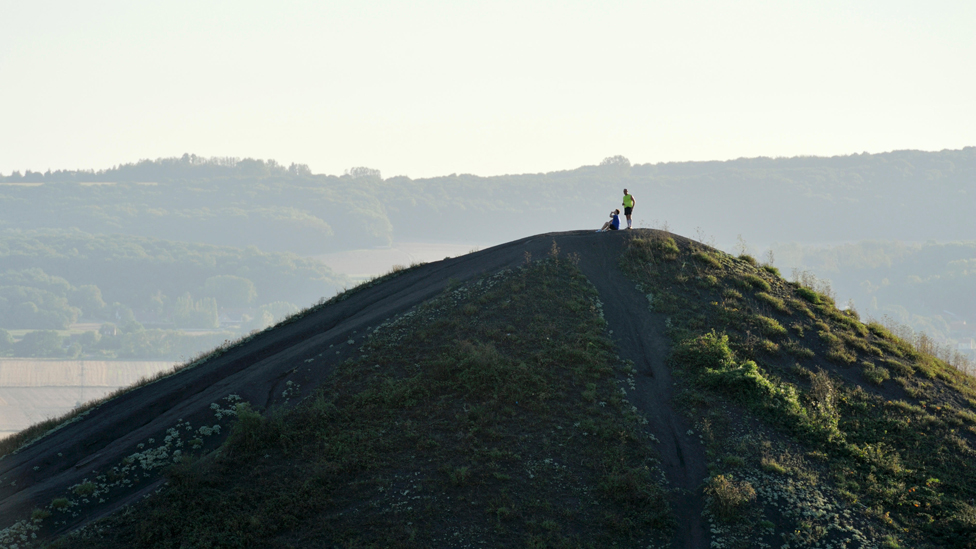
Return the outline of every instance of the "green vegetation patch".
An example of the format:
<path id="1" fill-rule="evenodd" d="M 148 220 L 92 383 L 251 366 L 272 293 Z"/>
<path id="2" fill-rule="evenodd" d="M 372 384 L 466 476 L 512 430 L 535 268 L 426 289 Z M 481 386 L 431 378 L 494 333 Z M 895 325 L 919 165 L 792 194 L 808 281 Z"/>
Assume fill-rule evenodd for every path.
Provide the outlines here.
<path id="1" fill-rule="evenodd" d="M 811 303 L 815 304 L 819 304 L 821 301 L 821 297 L 818 293 L 811 289 L 801 286 L 797 287 L 795 291 L 798 296 Z"/>
<path id="2" fill-rule="evenodd" d="M 752 274 L 744 274 L 738 280 L 740 284 L 748 288 L 750 287 L 765 292 L 769 292 L 771 288 L 770 284 L 766 280 L 759 276 Z"/>
<path id="3" fill-rule="evenodd" d="M 787 306 L 783 299 L 772 295 L 766 292 L 757 292 L 755 295 L 757 299 L 770 305 L 778 312 L 788 314 L 792 311 Z"/>
<path id="4" fill-rule="evenodd" d="M 696 250 L 683 247 L 677 261 L 641 263 L 638 255 L 625 252 L 621 268 L 646 292 L 672 294 L 673 307 L 667 321 L 674 346 L 671 361 L 677 382 L 677 400 L 701 433 L 710 474 L 704 488 L 713 547 L 858 546 L 871 539 L 890 547 L 973 548 L 976 528 L 976 380 L 890 334 L 881 324 L 862 324 L 853 311 L 839 311 L 829 297 L 781 280 L 764 280 L 770 288 L 751 294 L 736 289 L 759 289 L 753 264 L 737 261 L 722 272 L 717 286 L 707 287 L 682 279 L 679 265 Z M 770 353 L 766 342 L 755 334 L 756 311 L 772 305 L 771 297 L 802 313 L 791 317 L 789 338 L 780 341 L 784 353 Z"/>
<path id="5" fill-rule="evenodd" d="M 788 333 L 787 329 L 780 324 L 776 319 L 760 315 L 754 315 L 751 319 L 753 323 L 757 326 L 762 334 L 768 336 L 784 336 Z"/>
<path id="6" fill-rule="evenodd" d="M 673 522 L 643 420 L 625 400 L 616 383 L 616 362 L 595 291 L 573 263 L 552 258 L 457 288 L 377 329 L 364 345 L 361 357 L 341 364 L 331 382 L 293 409 L 260 414 L 238 406 L 238 422 L 220 451 L 179 465 L 170 472 L 170 488 L 143 504 L 138 512 L 113 518 L 103 537 L 84 541 L 87 546 L 192 546 L 449 546 L 482 541 L 493 546 L 646 546 L 667 540 Z"/>
<path id="7" fill-rule="evenodd" d="M 828 330 L 822 330 L 817 333 L 821 339 L 827 346 L 825 356 L 834 361 L 841 364 L 853 364 L 857 359 L 856 355 L 847 350 L 843 339 Z"/>
<path id="8" fill-rule="evenodd" d="M 815 353 L 810 349 L 805 347 L 796 340 L 790 339 L 783 346 L 787 353 L 799 358 L 811 358 L 815 356 Z M 802 332 L 800 336 L 802 338 Z"/>
<path id="9" fill-rule="evenodd" d="M 633 258 L 635 263 L 646 263 L 654 261 L 658 259 L 673 260 L 678 257 L 680 250 L 672 237 L 658 237 L 648 238 L 639 237 L 630 239 L 628 248 L 626 253 Z"/>
<path id="10" fill-rule="evenodd" d="M 718 269 L 722 267 L 722 263 L 714 254 L 704 251 L 693 252 L 692 257 L 700 263 L 709 267 Z"/>
<path id="11" fill-rule="evenodd" d="M 738 259 L 755 267 L 759 266 L 758 262 L 754 256 L 744 253 L 743 253 L 738 256 Z"/>
<path id="12" fill-rule="evenodd" d="M 877 366 L 870 362 L 862 362 L 862 376 L 873 384 L 879 385 L 890 378 L 890 373 L 886 368 Z"/>

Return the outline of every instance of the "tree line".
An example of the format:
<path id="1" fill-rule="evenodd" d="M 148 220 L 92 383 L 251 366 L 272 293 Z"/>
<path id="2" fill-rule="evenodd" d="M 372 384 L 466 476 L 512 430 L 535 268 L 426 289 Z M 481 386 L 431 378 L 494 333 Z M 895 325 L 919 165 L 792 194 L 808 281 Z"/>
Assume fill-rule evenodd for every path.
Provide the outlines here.
<path id="1" fill-rule="evenodd" d="M 263 252 L 254 247 L 242 249 L 121 235 L 50 231 L 0 233 L 0 355 L 48 357 L 167 358 L 190 356 L 220 342 L 268 326 L 306 306 L 335 294 L 349 282 L 318 261 L 288 253 Z M 88 336 L 62 333 L 77 322 L 98 324 L 104 328 Z M 10 332 L 31 331 L 16 340 Z"/>
<path id="2" fill-rule="evenodd" d="M 622 188 L 628 187 L 639 200 L 634 216 L 639 226 L 668 226 L 677 233 L 713 235 L 720 245 L 730 245 L 738 233 L 755 242 L 793 241 L 806 244 L 877 239 L 925 241 L 976 239 L 976 224 L 971 223 L 972 196 L 976 191 L 976 147 L 934 152 L 906 151 L 833 157 L 759 158 L 714 162 L 687 162 L 631 165 L 625 157 L 612 157 L 599 164 L 556 172 L 485 177 L 467 174 L 418 179 L 401 176 L 385 178 L 376 170 L 359 167 L 337 176 L 313 174 L 304 165 L 283 166 L 272 160 L 184 157 L 141 161 L 98 171 L 65 171 L 24 174 L 11 174 L 0 179 L 0 229 L 76 228 L 89 233 L 122 233 L 170 240 L 311 254 L 386 245 L 395 240 L 461 241 L 466 243 L 499 242 L 533 234 L 598 226 L 608 209 L 618 206 Z"/>
<path id="3" fill-rule="evenodd" d="M 178 330 L 146 329 L 139 325 L 130 323 L 129 330 L 112 330 L 112 334 L 104 331 L 88 331 L 74 335 L 67 335 L 55 330 L 36 330 L 25 333 L 18 341 L 7 330 L 0 328 L 0 356 L 12 356 L 30 358 L 88 359 L 101 360 L 187 360 L 230 340 L 240 337 L 237 331 L 216 331 L 200 334 L 192 334 Z"/>

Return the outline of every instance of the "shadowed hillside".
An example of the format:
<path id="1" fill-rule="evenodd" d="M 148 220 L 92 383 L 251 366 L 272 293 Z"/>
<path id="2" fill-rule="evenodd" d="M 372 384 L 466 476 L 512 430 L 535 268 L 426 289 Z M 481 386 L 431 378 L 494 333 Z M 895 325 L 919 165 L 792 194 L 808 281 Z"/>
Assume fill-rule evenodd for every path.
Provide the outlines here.
<path id="1" fill-rule="evenodd" d="M 878 325 L 865 325 L 814 291 L 782 280 L 775 271 L 660 231 L 639 230 L 597 234 L 587 231 L 536 236 L 457 258 L 392 273 L 162 378 L 89 409 L 13 453 L 13 447 L 45 431 L 41 426 L 9 443 L 0 465 L 0 542 L 23 547 L 48 539 L 63 547 L 223 547 L 364 546 L 697 547 L 972 547 L 976 536 L 976 453 L 976 390 L 974 380 L 896 339 Z"/>

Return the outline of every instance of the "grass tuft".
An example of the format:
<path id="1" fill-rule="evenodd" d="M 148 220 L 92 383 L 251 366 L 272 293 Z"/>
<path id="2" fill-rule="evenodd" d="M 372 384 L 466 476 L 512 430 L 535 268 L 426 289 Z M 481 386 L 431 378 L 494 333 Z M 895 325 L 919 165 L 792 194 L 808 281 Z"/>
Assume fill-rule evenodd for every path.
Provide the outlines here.
<path id="1" fill-rule="evenodd" d="M 719 519 L 725 522 L 730 522 L 740 517 L 742 513 L 742 508 L 756 499 L 756 492 L 750 483 L 745 481 L 738 481 L 724 475 L 716 475 L 708 480 L 704 492 L 709 498 L 709 508 Z"/>
<path id="2" fill-rule="evenodd" d="M 756 298 L 770 305 L 778 312 L 788 314 L 792 311 L 787 306 L 783 299 L 772 295 L 766 292 L 757 292 L 755 295 Z"/>
<path id="3" fill-rule="evenodd" d="M 805 287 L 800 286 L 796 288 L 795 292 L 798 296 L 807 301 L 811 303 L 816 305 L 821 303 L 821 298 L 819 294 L 813 290 Z"/>
<path id="4" fill-rule="evenodd" d="M 722 267 L 722 262 L 711 253 L 704 251 L 693 252 L 692 257 L 700 263 L 709 267 L 718 269 Z"/>

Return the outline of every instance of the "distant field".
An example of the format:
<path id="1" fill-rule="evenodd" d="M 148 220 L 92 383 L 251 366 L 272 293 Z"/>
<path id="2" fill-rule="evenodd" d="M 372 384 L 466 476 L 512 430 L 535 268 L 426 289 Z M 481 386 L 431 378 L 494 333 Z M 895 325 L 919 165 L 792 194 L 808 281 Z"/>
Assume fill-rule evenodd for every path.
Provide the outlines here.
<path id="1" fill-rule="evenodd" d="M 389 247 L 353 250 L 312 256 L 324 263 L 335 272 L 356 279 L 362 279 L 385 274 L 395 265 L 408 266 L 415 263 L 424 263 L 441 260 L 447 257 L 455 257 L 496 245 L 494 244 L 467 244 L 424 242 L 402 242 Z"/>
<path id="2" fill-rule="evenodd" d="M 0 182 L 0 185 L 11 186 L 31 187 L 35 187 L 43 185 L 43 182 Z M 118 184 L 117 182 L 80 182 L 79 185 L 87 187 L 94 186 L 114 186 Z M 152 186 L 159 184 L 156 182 L 134 182 L 135 185 Z"/>
<path id="3" fill-rule="evenodd" d="M 98 332 L 102 324 L 99 321 L 94 323 L 79 323 L 71 324 L 67 330 L 55 330 L 63 337 L 80 334 L 89 331 Z M 40 331 L 35 329 L 11 329 L 7 331 L 17 340 L 22 339 L 25 334 L 29 332 Z"/>
<path id="4" fill-rule="evenodd" d="M 133 384 L 141 379 L 172 368 L 176 364 L 171 361 L 109 361 L 75 360 L 0 359 L 0 439 L 8 436 L 35 423 L 64 414 L 80 404 L 103 397 L 119 388 Z"/>

